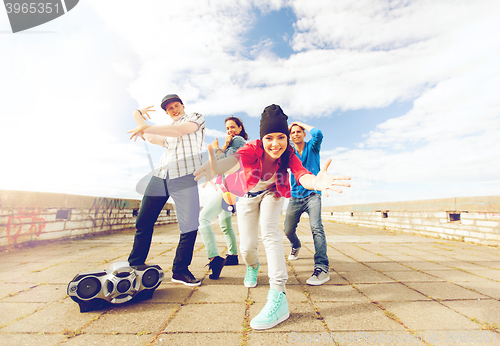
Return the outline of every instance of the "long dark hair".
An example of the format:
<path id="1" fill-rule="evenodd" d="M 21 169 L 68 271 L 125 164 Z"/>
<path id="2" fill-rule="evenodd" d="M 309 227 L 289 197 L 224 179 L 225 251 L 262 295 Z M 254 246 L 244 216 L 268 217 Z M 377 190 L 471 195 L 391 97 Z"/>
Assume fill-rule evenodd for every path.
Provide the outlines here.
<path id="1" fill-rule="evenodd" d="M 249 137 L 245 130 L 244 126 L 242 122 L 239 118 L 232 116 L 231 117 L 227 117 L 224 122 L 225 123 L 230 120 L 234 121 L 235 122 L 237 126 L 242 128 L 241 132 L 238 135 L 242 137 L 246 140 L 250 139 L 249 138 Z"/>
<path id="2" fill-rule="evenodd" d="M 287 137 L 288 141 L 287 142 L 287 147 L 283 153 L 280 158 L 280 163 L 277 172 L 283 174 L 283 177 L 287 172 L 288 167 L 289 169 L 290 156 L 295 154 L 294 150 L 290 144 L 290 141 L 288 135 Z"/>

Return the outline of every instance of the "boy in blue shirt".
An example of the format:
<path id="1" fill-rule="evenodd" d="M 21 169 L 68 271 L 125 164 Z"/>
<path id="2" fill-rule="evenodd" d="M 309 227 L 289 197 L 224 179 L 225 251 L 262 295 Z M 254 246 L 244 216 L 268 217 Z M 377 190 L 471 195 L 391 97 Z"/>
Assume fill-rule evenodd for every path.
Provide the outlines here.
<path id="1" fill-rule="evenodd" d="M 327 254 L 327 244 L 321 218 L 321 191 L 308 190 L 299 185 L 292 174 L 291 179 L 291 196 L 287 209 L 284 228 L 284 232 L 290 242 L 292 249 L 288 259 L 293 260 L 298 259 L 299 251 L 301 247 L 301 243 L 296 234 L 297 225 L 303 212 L 308 212 L 315 249 L 314 262 L 315 262 L 313 275 L 305 282 L 310 285 L 320 285 L 326 282 L 330 279 L 329 272 L 329 260 Z M 319 154 L 323 136 L 321 131 L 309 125 L 299 122 L 293 122 L 290 126 L 290 137 L 295 147 L 295 153 L 299 158 L 305 168 L 309 170 L 312 174 L 317 175 L 320 170 L 320 156 Z M 305 142 L 306 131 L 310 132 L 312 139 Z"/>

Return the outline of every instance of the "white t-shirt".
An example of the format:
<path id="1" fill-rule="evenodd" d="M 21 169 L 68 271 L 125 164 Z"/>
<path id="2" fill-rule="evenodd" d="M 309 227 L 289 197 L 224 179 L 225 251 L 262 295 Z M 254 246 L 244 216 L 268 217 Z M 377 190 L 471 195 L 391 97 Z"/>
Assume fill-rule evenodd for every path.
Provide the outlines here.
<path id="1" fill-rule="evenodd" d="M 256 184 L 254 188 L 249 191 L 250 192 L 258 192 L 263 191 L 267 189 L 276 183 L 276 173 L 274 173 L 272 177 L 269 179 L 265 181 L 261 180 Z"/>

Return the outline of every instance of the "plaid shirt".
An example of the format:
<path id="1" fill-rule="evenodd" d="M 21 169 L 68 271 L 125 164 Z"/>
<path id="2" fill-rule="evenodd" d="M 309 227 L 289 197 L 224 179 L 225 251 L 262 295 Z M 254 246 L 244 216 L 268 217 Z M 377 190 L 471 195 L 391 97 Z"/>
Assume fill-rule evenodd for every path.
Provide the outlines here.
<path id="1" fill-rule="evenodd" d="M 166 150 L 160 160 L 160 166 L 154 171 L 154 176 L 164 179 L 169 175 L 169 179 L 175 179 L 192 173 L 202 165 L 202 151 L 204 140 L 205 121 L 203 116 L 197 112 L 183 117 L 173 124 L 176 125 L 186 122 L 193 122 L 198 124 L 198 129 L 194 132 L 177 137 L 166 137 L 164 143 Z"/>

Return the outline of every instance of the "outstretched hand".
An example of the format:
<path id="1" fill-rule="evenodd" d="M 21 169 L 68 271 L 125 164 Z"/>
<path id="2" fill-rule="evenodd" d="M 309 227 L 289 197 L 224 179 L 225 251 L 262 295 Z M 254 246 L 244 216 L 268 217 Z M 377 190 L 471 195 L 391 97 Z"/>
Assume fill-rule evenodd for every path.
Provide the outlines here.
<path id="1" fill-rule="evenodd" d="M 338 180 L 348 180 L 352 179 L 348 176 L 338 175 L 331 175 L 327 173 L 328 168 L 332 161 L 331 159 L 328 159 L 326 163 L 318 174 L 315 181 L 315 186 L 317 190 L 324 192 L 327 197 L 329 197 L 328 190 L 330 190 L 339 193 L 343 191 L 335 186 L 339 186 L 350 187 L 350 184 L 346 182 L 340 181 Z"/>
<path id="2" fill-rule="evenodd" d="M 144 130 L 150 127 L 150 125 L 146 125 L 139 125 L 134 129 L 126 132 L 128 133 L 132 133 L 132 134 L 130 138 L 131 140 L 133 137 L 135 142 L 139 136 L 145 141 L 144 134 Z"/>
<path id="3" fill-rule="evenodd" d="M 148 112 L 154 112 L 157 110 L 151 109 L 154 106 L 149 106 L 141 109 L 139 109 L 139 110 L 143 119 L 146 120 L 147 120 L 145 115 L 147 115 L 148 118 L 151 119 L 150 114 L 149 116 Z"/>
<path id="4" fill-rule="evenodd" d="M 214 176 L 214 164 L 216 165 L 217 164 L 217 160 L 212 145 L 209 144 L 207 147 L 209 155 L 209 161 L 205 162 L 204 164 L 193 173 L 195 177 L 194 180 L 197 181 L 201 179 L 201 178 L 205 178 L 205 182 L 207 182 L 211 180 Z"/>

